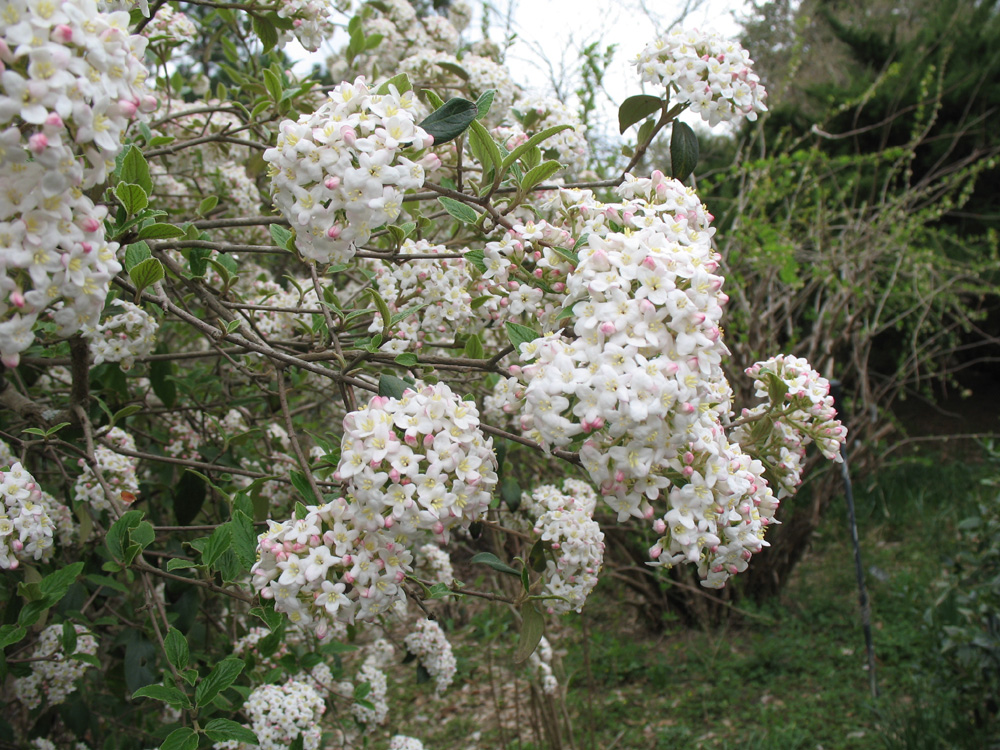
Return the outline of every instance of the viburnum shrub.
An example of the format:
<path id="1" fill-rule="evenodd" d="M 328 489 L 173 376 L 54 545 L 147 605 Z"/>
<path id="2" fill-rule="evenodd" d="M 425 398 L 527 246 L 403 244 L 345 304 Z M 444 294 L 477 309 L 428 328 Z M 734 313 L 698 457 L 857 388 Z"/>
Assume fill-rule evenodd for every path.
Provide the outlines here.
<path id="1" fill-rule="evenodd" d="M 588 145 L 579 118 L 566 103 L 519 90 L 489 42 L 464 39 L 470 8 L 455 2 L 445 15 L 418 15 L 405 0 L 333 7 L 321 3 L 100 5 L 88 0 L 9 1 L 0 21 L 0 322 L 0 597 L 4 742 L 100 748 L 423 747 L 391 709 L 388 686 L 406 661 L 440 694 L 462 675 L 439 614 L 470 596 L 508 603 L 521 629 L 516 653 L 547 697 L 559 694 L 545 622 L 583 607 L 601 575 L 609 526 L 626 523 L 647 542 L 649 566 L 694 565 L 705 587 L 721 587 L 763 547 L 779 501 L 797 488 L 808 442 L 836 461 L 846 434 L 832 407 L 828 383 L 803 360 L 781 355 L 749 366 L 761 403 L 737 407 L 725 373 L 725 274 L 713 244 L 712 214 L 685 180 L 694 165 L 697 140 L 677 116 L 688 108 L 714 123 L 757 117 L 767 99 L 745 50 L 710 33 L 673 31 L 638 53 L 640 78 L 657 89 L 621 104 L 620 126 L 639 125 L 633 159 L 607 180 L 587 170 Z M 336 83 L 291 74 L 279 46 L 293 37 L 312 50 L 328 40 L 339 49 L 325 67 Z M 672 127 L 673 174 L 632 172 L 651 141 Z M 471 562 L 501 575 L 484 591 L 460 581 Z M 552 475 L 557 460 L 576 476 Z"/>

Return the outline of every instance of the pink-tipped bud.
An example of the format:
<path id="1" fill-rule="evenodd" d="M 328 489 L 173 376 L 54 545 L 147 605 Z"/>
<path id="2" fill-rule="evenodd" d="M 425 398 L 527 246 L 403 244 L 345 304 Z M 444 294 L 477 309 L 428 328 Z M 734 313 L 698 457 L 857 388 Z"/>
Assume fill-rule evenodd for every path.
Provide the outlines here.
<path id="1" fill-rule="evenodd" d="M 23 295 L 20 291 L 16 291 L 10 294 L 10 299 L 13 305 L 19 309 L 24 307 L 26 303 Z"/>
<path id="2" fill-rule="evenodd" d="M 331 175 L 326 178 L 324 182 L 325 187 L 330 190 L 335 190 L 340 186 L 341 182 L 340 178 L 336 176 Z"/>
<path id="3" fill-rule="evenodd" d="M 666 525 L 665 521 L 661 518 L 656 520 L 653 524 L 653 528 L 654 532 L 660 535 L 664 534 L 666 530 Z"/>
<path id="4" fill-rule="evenodd" d="M 62 44 L 66 44 L 70 43 L 73 37 L 73 31 L 72 27 L 66 24 L 59 24 L 53 28 L 52 33 L 54 40 Z"/>
<path id="5" fill-rule="evenodd" d="M 357 135 L 352 127 L 346 125 L 341 128 L 341 134 L 344 141 L 348 146 L 353 146 L 357 139 Z"/>
<path id="6" fill-rule="evenodd" d="M 88 217 L 81 222 L 81 227 L 85 232 L 90 233 L 97 232 L 101 227 L 101 223 L 96 218 Z"/>
<path id="7" fill-rule="evenodd" d="M 46 135 L 42 133 L 37 133 L 29 137 L 29 147 L 31 151 L 37 155 L 42 154 L 48 146 L 48 139 Z"/>
<path id="8" fill-rule="evenodd" d="M 131 118 L 135 116 L 138 110 L 137 102 L 125 99 L 118 100 L 119 111 L 127 118 Z"/>
<path id="9" fill-rule="evenodd" d="M 333 224 L 327 231 L 327 236 L 332 239 L 336 239 L 340 236 L 342 232 L 342 228 L 337 224 Z"/>
<path id="10" fill-rule="evenodd" d="M 47 126 L 54 128 L 64 128 L 64 122 L 60 116 L 56 113 L 52 111 L 47 117 L 44 124 Z"/>

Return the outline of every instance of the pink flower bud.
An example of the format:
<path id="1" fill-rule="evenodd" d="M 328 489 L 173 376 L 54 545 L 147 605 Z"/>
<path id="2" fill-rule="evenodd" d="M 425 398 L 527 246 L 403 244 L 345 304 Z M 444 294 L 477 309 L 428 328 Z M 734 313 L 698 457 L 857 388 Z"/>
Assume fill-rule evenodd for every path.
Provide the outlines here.
<path id="1" fill-rule="evenodd" d="M 90 233 L 97 232 L 101 227 L 101 223 L 96 218 L 88 217 L 81 222 L 81 227 L 85 232 Z"/>
<path id="2" fill-rule="evenodd" d="M 333 224 L 327 231 L 327 236 L 332 239 L 336 239 L 340 236 L 342 232 L 342 228 L 337 224 Z"/>
<path id="3" fill-rule="evenodd" d="M 331 175 L 326 178 L 324 182 L 325 187 L 330 190 L 335 190 L 340 186 L 341 182 L 340 178 L 336 176 Z"/>
<path id="4" fill-rule="evenodd" d="M 48 146 L 48 139 L 46 135 L 42 133 L 37 133 L 29 137 L 29 147 L 31 151 L 37 155 L 42 154 Z"/>
<path id="5" fill-rule="evenodd" d="M 57 113 L 53 112 L 47 116 L 45 121 L 45 125 L 54 128 L 60 128 L 60 129 L 64 127 L 64 123 L 61 117 Z"/>
<path id="6" fill-rule="evenodd" d="M 138 109 L 138 106 L 136 102 L 125 99 L 118 100 L 118 106 L 119 110 L 126 118 L 130 118 L 134 117 Z"/>

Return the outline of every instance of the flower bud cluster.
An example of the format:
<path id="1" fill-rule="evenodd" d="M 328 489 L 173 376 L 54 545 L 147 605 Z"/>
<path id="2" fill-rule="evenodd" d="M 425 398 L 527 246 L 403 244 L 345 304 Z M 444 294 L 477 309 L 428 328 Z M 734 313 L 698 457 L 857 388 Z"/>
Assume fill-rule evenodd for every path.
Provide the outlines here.
<path id="1" fill-rule="evenodd" d="M 390 739 L 389 750 L 424 750 L 424 745 L 420 740 L 402 735 L 395 735 Z"/>
<path id="2" fill-rule="evenodd" d="M 801 482 L 806 446 L 814 441 L 825 458 L 842 463 L 841 447 L 846 441 L 847 430 L 837 418 L 829 382 L 813 369 L 805 359 L 787 355 L 778 355 L 747 368 L 746 373 L 755 378 L 756 396 L 768 399 L 768 403 L 742 411 L 740 424 L 731 436 L 750 452 L 761 458 L 768 468 L 766 475 L 778 489 L 778 499 L 793 495 Z M 754 423 L 766 419 L 768 428 L 762 445 L 755 443 Z"/>
<path id="3" fill-rule="evenodd" d="M 266 672 L 278 666 L 279 660 L 289 652 L 287 645 L 282 641 L 272 655 L 265 656 L 259 652 L 258 647 L 259 642 L 270 635 L 270 629 L 262 627 L 251 627 L 246 634 L 236 641 L 233 647 L 233 654 L 244 659 L 252 655 L 254 657 L 257 668 Z"/>
<path id="4" fill-rule="evenodd" d="M 435 620 L 423 619 L 417 622 L 414 629 L 405 637 L 404 642 L 409 653 L 415 656 L 436 682 L 436 695 L 439 695 L 450 686 L 456 673 L 457 665 L 451 646 L 439 624 Z"/>
<path id="5" fill-rule="evenodd" d="M 305 257 L 324 263 L 342 263 L 354 256 L 355 246 L 366 242 L 374 228 L 398 218 L 405 191 L 423 185 L 425 166 L 434 166 L 438 161 L 432 154 L 419 162 L 410 160 L 434 141 L 431 136 L 415 124 L 415 94 L 411 91 L 400 94 L 393 86 L 384 96 L 371 91 L 360 76 L 354 83 L 342 82 L 330 93 L 328 101 L 312 114 L 302 115 L 298 121 L 282 121 L 276 147 L 265 152 L 274 203 L 297 232 L 296 245 Z"/>
<path id="6" fill-rule="evenodd" d="M 72 516 L 68 508 L 58 502 L 50 495 L 43 492 L 34 478 L 19 462 L 12 462 L 9 469 L 0 470 L 0 569 L 16 569 L 22 561 L 45 561 L 51 558 L 53 551 L 53 537 L 57 532 L 61 543 L 65 544 L 72 540 L 73 527 Z M 8 463 L 0 456 L 0 468 Z"/>
<path id="7" fill-rule="evenodd" d="M 112 448 L 99 444 L 95 449 L 94 456 L 105 480 L 115 495 L 115 500 L 122 500 L 127 506 L 138 493 L 137 459 L 118 453 Z M 76 501 L 89 502 L 96 511 L 111 509 L 111 503 L 94 472 L 84 458 L 78 461 L 82 471 L 75 484 L 74 494 Z M 119 428 L 114 426 L 105 436 L 107 442 L 122 450 L 135 451 L 136 445 L 133 437 Z"/>
<path id="8" fill-rule="evenodd" d="M 139 110 L 150 111 L 156 104 L 143 85 L 148 73 L 142 62 L 147 39 L 128 35 L 128 13 L 99 13 L 93 0 L 50 0 L 46 2 L 13 1 L 6 4 L 0 31 L 0 171 L 4 176 L 0 199 L 0 361 L 16 367 L 20 353 L 34 341 L 32 328 L 42 310 L 61 301 L 65 303 L 53 316 L 63 336 L 78 331 L 83 324 L 95 325 L 106 298 L 111 278 L 122 269 L 115 256 L 117 244 L 106 242 L 102 224 L 108 210 L 95 206 L 84 191 L 104 182 L 122 146 L 120 137 Z"/>
<path id="9" fill-rule="evenodd" d="M 533 530 L 536 537 L 546 543 L 546 562 L 544 595 L 562 597 L 544 601 L 550 613 L 564 613 L 572 610 L 581 611 L 587 597 L 596 585 L 603 561 L 604 535 L 599 525 L 592 517 L 596 498 L 592 490 L 578 501 L 573 495 L 561 493 L 555 486 L 547 485 L 537 488 L 521 502 L 527 513 L 538 512 Z"/>
<path id="10" fill-rule="evenodd" d="M 418 350 L 436 341 L 448 341 L 456 332 L 471 333 L 480 328 L 487 319 L 471 307 L 473 296 L 468 289 L 472 274 L 468 263 L 463 258 L 406 260 L 406 255 L 454 253 L 443 245 L 434 245 L 425 240 L 412 241 L 408 239 L 400 247 L 398 256 L 403 262 L 379 265 L 375 268 L 377 289 L 394 316 L 411 308 L 420 308 L 398 322 L 393 328 L 393 339 L 382 344 L 380 351 L 397 354 L 410 349 Z M 373 333 L 380 332 L 385 324 L 379 316 L 375 316 L 369 329 Z"/>
<path id="11" fill-rule="evenodd" d="M 558 681 L 553 672 L 552 666 L 553 652 L 549 641 L 543 636 L 534 652 L 530 655 L 528 664 L 529 670 L 533 677 L 540 680 L 543 694 L 554 695 L 558 692 Z"/>
<path id="12" fill-rule="evenodd" d="M 289 311 L 302 308 L 322 309 L 311 280 L 299 279 L 298 284 L 302 291 L 285 289 L 280 284 L 268 279 L 255 279 L 252 284 L 252 290 L 245 296 L 249 304 L 277 308 L 273 311 L 265 310 L 254 310 L 252 314 L 257 328 L 261 335 L 268 339 L 292 339 L 303 330 L 309 330 L 311 314 Z"/>
<path id="13" fill-rule="evenodd" d="M 655 565 L 695 562 L 706 586 L 721 586 L 729 576 L 745 568 L 748 557 L 764 545 L 763 533 L 778 503 L 763 476 L 763 468 L 726 437 L 723 421 L 730 413 L 731 390 L 720 365 L 727 353 L 719 328 L 725 297 L 708 225 L 711 219 L 691 190 L 657 172 L 647 179 L 628 178 L 618 190 L 621 204 L 600 204 L 589 195 L 569 191 L 556 201 L 564 201 L 567 226 L 588 234 L 579 251 L 580 262 L 567 280 L 566 305 L 574 310 L 573 340 L 552 333 L 520 347 L 526 382 L 523 429 L 546 445 L 563 447 L 581 438 L 580 456 L 586 470 L 620 520 L 632 516 L 652 521 L 659 540 L 649 551 Z"/>
<path id="14" fill-rule="evenodd" d="M 143 309 L 130 302 L 119 299 L 109 305 L 119 308 L 123 311 L 109 317 L 95 327 L 85 326 L 82 333 L 88 342 L 94 365 L 99 365 L 105 362 L 118 362 L 123 371 L 128 371 L 134 366 L 135 358 L 150 355 L 156 344 L 157 321 Z"/>
<path id="15" fill-rule="evenodd" d="M 38 707 L 44 698 L 48 706 L 63 703 L 68 695 L 77 689 L 76 682 L 91 667 L 87 662 L 75 659 L 67 659 L 62 646 L 63 624 L 52 624 L 42 631 L 32 654 L 38 660 L 31 662 L 31 674 L 16 681 L 13 687 L 18 698 L 29 710 Z M 96 656 L 98 642 L 83 626 L 74 625 L 77 635 L 75 653 Z"/>
<path id="16" fill-rule="evenodd" d="M 643 82 L 661 83 L 680 103 L 689 103 L 691 111 L 698 113 L 712 126 L 722 122 L 739 123 L 744 118 L 756 121 L 758 113 L 767 111 L 765 89 L 752 69 L 753 62 L 746 51 L 736 42 L 728 39 L 715 32 L 705 32 L 676 28 L 651 43 L 640 52 L 635 64 Z"/>
<path id="17" fill-rule="evenodd" d="M 243 711 L 250 720 L 250 729 L 258 736 L 260 750 L 280 750 L 288 747 L 301 736 L 304 750 L 317 750 L 320 746 L 322 732 L 318 722 L 325 710 L 324 700 L 314 688 L 304 683 L 290 680 L 282 685 L 263 685 L 254 690 L 243 705 Z M 233 740 L 214 743 L 215 750 L 249 750 L 253 746 Z"/>

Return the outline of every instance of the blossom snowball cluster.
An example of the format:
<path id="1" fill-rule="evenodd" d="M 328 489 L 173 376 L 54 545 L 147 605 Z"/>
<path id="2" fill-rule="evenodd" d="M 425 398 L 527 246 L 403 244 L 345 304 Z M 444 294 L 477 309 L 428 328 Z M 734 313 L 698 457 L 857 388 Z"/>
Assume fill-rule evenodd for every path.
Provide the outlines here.
<path id="1" fill-rule="evenodd" d="M 122 269 L 116 257 L 117 244 L 106 242 L 103 224 L 107 208 L 95 205 L 85 191 L 104 183 L 122 147 L 122 134 L 138 113 L 154 110 L 157 102 L 144 87 L 147 71 L 142 61 L 148 39 L 128 33 L 128 12 L 99 13 L 94 0 L 51 0 L 47 2 L 6 2 L 0 34 L 0 168 L 5 180 L 0 192 L 0 360 L 9 367 L 17 366 L 21 354 L 34 340 L 33 328 L 41 313 L 51 306 L 54 320 L 64 336 L 97 324 L 112 278 Z"/>
<path id="2" fill-rule="evenodd" d="M 415 123 L 416 97 L 412 91 L 400 92 L 391 84 L 383 94 L 371 91 L 361 76 L 352 83 L 343 82 L 332 90 L 327 101 L 312 114 L 303 114 L 298 121 L 282 121 L 276 146 L 265 151 L 273 201 L 296 232 L 297 249 L 307 258 L 324 263 L 344 263 L 354 256 L 356 246 L 368 240 L 374 228 L 396 219 L 400 213 L 405 190 L 422 187 L 426 168 L 434 168 L 440 162 L 434 154 L 420 154 L 434 139 Z"/>

